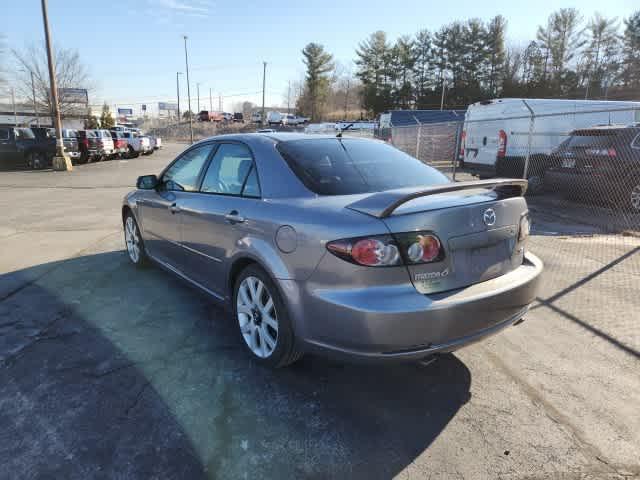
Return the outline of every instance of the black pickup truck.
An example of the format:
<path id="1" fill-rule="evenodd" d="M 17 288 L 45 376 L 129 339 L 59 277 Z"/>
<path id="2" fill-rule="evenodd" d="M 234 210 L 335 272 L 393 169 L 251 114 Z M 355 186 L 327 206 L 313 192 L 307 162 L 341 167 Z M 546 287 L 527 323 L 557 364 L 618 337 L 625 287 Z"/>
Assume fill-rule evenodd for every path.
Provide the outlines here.
<path id="1" fill-rule="evenodd" d="M 0 169 L 27 167 L 35 169 L 43 168 L 51 164 L 51 160 L 55 154 L 55 139 L 44 137 L 38 138 L 30 128 L 4 127 L 0 126 Z"/>

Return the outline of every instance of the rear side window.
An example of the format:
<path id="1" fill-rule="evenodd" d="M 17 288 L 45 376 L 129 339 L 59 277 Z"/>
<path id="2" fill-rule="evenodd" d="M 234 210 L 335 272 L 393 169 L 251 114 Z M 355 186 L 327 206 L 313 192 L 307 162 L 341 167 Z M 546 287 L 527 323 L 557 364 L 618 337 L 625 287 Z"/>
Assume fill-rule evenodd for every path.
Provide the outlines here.
<path id="1" fill-rule="evenodd" d="M 0 140 L 9 140 L 9 130 L 5 128 L 0 128 Z"/>
<path id="2" fill-rule="evenodd" d="M 322 195 L 341 195 L 374 192 L 406 187 L 427 186 L 450 183 L 449 179 L 442 173 L 397 149 L 381 142 L 359 139 L 321 138 L 289 141 L 279 143 L 277 148 L 294 172 L 312 192 Z"/>

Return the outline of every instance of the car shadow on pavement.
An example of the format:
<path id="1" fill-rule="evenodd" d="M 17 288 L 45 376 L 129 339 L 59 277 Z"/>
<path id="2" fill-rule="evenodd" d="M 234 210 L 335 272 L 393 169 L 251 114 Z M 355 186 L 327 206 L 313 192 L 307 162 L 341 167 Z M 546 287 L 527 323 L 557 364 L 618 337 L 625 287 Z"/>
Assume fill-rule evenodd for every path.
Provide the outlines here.
<path id="1" fill-rule="evenodd" d="M 309 356 L 287 369 L 271 370 L 255 364 L 242 348 L 235 326 L 224 310 L 157 267 L 137 271 L 120 251 L 79 257 L 0 276 L 0 476 L 25 477 L 45 473 L 66 478 L 85 478 L 99 471 L 107 477 L 212 478 L 390 478 L 409 466 L 440 434 L 470 396 L 471 374 L 465 365 L 451 354 L 430 365 L 372 366 L 347 365 Z"/>

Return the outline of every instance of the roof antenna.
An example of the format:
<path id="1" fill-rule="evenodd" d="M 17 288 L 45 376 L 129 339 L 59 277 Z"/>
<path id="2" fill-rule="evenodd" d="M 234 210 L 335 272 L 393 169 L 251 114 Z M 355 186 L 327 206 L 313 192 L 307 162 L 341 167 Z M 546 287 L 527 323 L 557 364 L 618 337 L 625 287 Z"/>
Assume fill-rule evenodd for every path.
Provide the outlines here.
<path id="1" fill-rule="evenodd" d="M 354 126 L 354 123 L 350 123 L 343 128 L 342 127 L 336 135 L 336 138 L 342 138 L 342 133 L 347 130 Z"/>

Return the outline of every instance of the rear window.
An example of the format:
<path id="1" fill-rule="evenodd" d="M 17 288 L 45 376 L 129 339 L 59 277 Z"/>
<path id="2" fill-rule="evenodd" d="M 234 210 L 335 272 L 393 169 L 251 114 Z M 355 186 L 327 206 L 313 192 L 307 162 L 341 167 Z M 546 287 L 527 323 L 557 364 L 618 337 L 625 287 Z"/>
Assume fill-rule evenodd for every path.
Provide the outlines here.
<path id="1" fill-rule="evenodd" d="M 573 135 L 570 140 L 569 145 L 570 148 L 583 148 L 602 147 L 606 147 L 611 146 L 616 135 L 608 134 L 579 134 L 577 135 Z"/>
<path id="2" fill-rule="evenodd" d="M 406 187 L 438 185 L 450 182 L 446 176 L 416 159 L 387 144 L 368 140 L 356 139 L 323 138 L 288 141 L 279 143 L 277 148 L 294 172 L 312 192 L 322 195 L 341 195 L 374 192 Z"/>
<path id="3" fill-rule="evenodd" d="M 99 135 L 97 131 L 91 130 L 87 130 L 86 132 L 86 136 L 92 138 L 97 138 Z"/>

